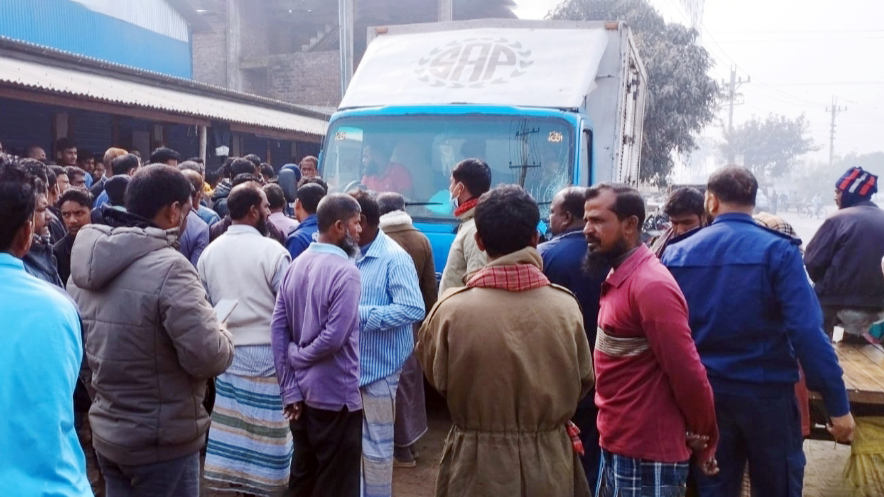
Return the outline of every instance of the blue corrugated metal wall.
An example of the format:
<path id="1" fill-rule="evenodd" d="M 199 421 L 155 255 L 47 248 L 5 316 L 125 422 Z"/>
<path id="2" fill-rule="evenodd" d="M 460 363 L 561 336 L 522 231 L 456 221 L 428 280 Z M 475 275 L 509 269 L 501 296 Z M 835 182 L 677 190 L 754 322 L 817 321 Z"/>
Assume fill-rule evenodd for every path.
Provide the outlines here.
<path id="1" fill-rule="evenodd" d="M 177 40 L 120 20 L 94 12 L 77 3 L 66 0 L 1 0 L 0 5 L 0 35 L 19 40 L 46 46 L 137 68 L 190 79 L 192 75 L 191 50 L 190 43 Z"/>

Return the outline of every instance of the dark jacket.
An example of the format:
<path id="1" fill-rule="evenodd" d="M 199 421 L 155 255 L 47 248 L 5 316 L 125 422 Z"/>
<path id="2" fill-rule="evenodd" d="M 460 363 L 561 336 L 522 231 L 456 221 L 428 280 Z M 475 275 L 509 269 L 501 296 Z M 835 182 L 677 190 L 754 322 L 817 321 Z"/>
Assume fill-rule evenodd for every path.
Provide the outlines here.
<path id="1" fill-rule="evenodd" d="M 57 264 L 53 251 L 53 246 L 42 238 L 35 236 L 32 244 L 29 250 L 22 259 L 26 272 L 31 275 L 46 282 L 59 287 L 65 287 L 58 273 Z"/>
<path id="2" fill-rule="evenodd" d="M 212 196 L 212 205 L 210 206 L 222 219 L 228 215 L 229 211 L 227 207 L 227 203 L 228 197 L 232 188 L 230 180 L 225 178 L 216 187 Z"/>
<path id="3" fill-rule="evenodd" d="M 597 331 L 601 287 L 611 268 L 603 269 L 592 275 L 585 274 L 582 269 L 583 260 L 587 250 L 586 240 L 581 230 L 576 230 L 559 234 L 547 242 L 540 244 L 537 249 L 543 259 L 543 272 L 552 283 L 565 287 L 573 293 L 580 304 L 583 318 L 585 331 L 590 348 L 594 350 Z M 579 406 L 584 409 L 594 408 L 594 395 L 588 395 L 580 401 Z"/>
<path id="4" fill-rule="evenodd" d="M 718 393 L 756 397 L 792 396 L 799 377 L 796 356 L 804 367 L 808 388 L 822 393 L 829 415 L 842 416 L 850 410 L 840 367 L 833 348 L 822 330 L 822 313 L 807 279 L 796 239 L 760 226 L 747 214 L 730 213 L 718 216 L 711 225 L 669 245 L 662 260 L 676 279 L 687 301 L 692 335 L 714 391 Z"/>
<path id="5" fill-rule="evenodd" d="M 66 235 L 67 231 L 61 219 L 61 213 L 59 209 L 53 206 L 49 206 L 48 208 L 52 215 L 51 215 L 47 225 L 48 227 L 50 238 L 50 243 L 53 244 L 58 242 Z"/>
<path id="6" fill-rule="evenodd" d="M 94 183 L 90 189 L 90 193 L 93 199 L 97 199 L 101 193 L 105 190 L 105 185 L 108 178 L 106 174 L 99 181 Z"/>
<path id="7" fill-rule="evenodd" d="M 75 238 L 71 233 L 68 233 L 53 246 L 53 253 L 57 262 L 58 272 L 62 283 L 66 284 L 70 275 L 70 271 L 71 253 Z"/>
<path id="8" fill-rule="evenodd" d="M 94 224 L 106 225 L 112 227 L 130 227 L 134 226 L 143 227 L 153 226 L 150 222 L 140 217 L 127 212 L 127 211 L 112 207 L 108 203 L 99 207 L 93 208 L 91 212 L 91 223 Z"/>
<path id="9" fill-rule="evenodd" d="M 153 227 L 111 227 L 93 224 L 83 227 L 77 235 L 72 254 L 72 273 L 67 289 L 80 308 L 86 335 L 85 346 L 96 395 L 88 415 L 93 434 L 92 443 L 97 452 L 121 465 L 141 465 L 173 460 L 197 453 L 204 445 L 210 419 L 203 406 L 207 380 L 225 371 L 233 359 L 234 347 L 230 333 L 220 326 L 193 265 L 176 249 L 177 233 Z"/>
<path id="10" fill-rule="evenodd" d="M 822 305 L 835 307 L 884 309 L 884 277 L 881 266 L 884 255 L 884 211 L 870 201 L 863 201 L 853 206 L 839 210 L 825 221 L 808 245 L 805 257 L 805 263 L 808 272 L 815 285 L 815 291 Z"/>
<path id="11" fill-rule="evenodd" d="M 318 220 L 314 213 L 303 220 L 288 236 L 285 240 L 284 244 L 289 251 L 293 261 L 302 253 L 303 253 L 314 240 L 318 232 Z"/>

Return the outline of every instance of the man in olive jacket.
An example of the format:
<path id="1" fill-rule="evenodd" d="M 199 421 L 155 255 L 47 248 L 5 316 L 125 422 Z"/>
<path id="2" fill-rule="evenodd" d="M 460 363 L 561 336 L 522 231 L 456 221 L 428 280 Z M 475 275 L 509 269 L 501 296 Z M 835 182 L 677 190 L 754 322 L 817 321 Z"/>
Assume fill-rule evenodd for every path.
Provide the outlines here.
<path id="1" fill-rule="evenodd" d="M 79 306 L 85 327 L 86 355 L 92 370 L 96 395 L 89 414 L 94 444 L 107 485 L 108 496 L 142 494 L 194 497 L 199 496 L 199 451 L 203 447 L 210 420 L 202 404 L 207 380 L 225 371 L 232 361 L 234 348 L 231 335 L 218 321 L 192 264 L 175 248 L 190 208 L 191 184 L 176 168 L 155 164 L 139 171 L 130 181 L 126 195 L 127 221 L 122 228 L 91 224 L 80 231 L 72 249 L 69 291 Z"/>

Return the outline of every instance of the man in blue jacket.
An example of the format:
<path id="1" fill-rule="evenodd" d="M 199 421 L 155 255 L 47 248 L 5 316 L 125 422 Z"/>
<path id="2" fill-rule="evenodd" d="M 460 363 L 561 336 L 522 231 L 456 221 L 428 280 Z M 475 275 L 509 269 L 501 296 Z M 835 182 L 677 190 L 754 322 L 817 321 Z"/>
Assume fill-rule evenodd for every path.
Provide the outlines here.
<path id="1" fill-rule="evenodd" d="M 705 201 L 707 212 L 714 221 L 710 226 L 666 248 L 662 262 L 670 269 L 687 299 L 692 333 L 714 392 L 720 435 L 717 457 L 721 472 L 716 476 L 697 475 L 701 496 L 737 496 L 747 459 L 754 494 L 775 497 L 801 497 L 805 462 L 799 413 L 793 388 L 799 376 L 796 355 L 805 369 L 809 389 L 822 393 L 831 421 L 829 430 L 837 442 L 851 442 L 855 427 L 837 358 L 822 328 L 822 313 L 804 270 L 796 240 L 757 225 L 751 217 L 759 184 L 748 169 L 732 165 L 714 173 L 709 179 Z"/>
<path id="2" fill-rule="evenodd" d="M 320 201 L 327 193 L 327 189 L 321 180 L 309 179 L 303 181 L 297 191 L 297 198 L 295 202 L 295 214 L 300 224 L 289 234 L 285 241 L 285 245 L 293 260 L 306 250 L 311 243 L 318 237 L 318 223 L 316 213 Z"/>

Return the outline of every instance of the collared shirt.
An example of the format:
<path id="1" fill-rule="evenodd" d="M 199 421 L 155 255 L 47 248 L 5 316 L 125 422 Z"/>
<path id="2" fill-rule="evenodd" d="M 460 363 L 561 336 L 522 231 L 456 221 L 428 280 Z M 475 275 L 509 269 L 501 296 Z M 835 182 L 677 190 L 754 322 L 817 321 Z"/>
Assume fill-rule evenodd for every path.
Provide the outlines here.
<path id="1" fill-rule="evenodd" d="M 303 253 L 311 243 L 315 242 L 318 236 L 318 221 L 316 215 L 314 214 L 309 216 L 295 228 L 285 240 L 285 245 L 288 250 L 293 260 Z"/>
<path id="2" fill-rule="evenodd" d="M 288 217 L 282 212 L 274 212 L 269 216 L 268 220 L 272 223 L 286 236 L 287 236 L 298 227 L 299 223 L 295 220 Z"/>
<path id="3" fill-rule="evenodd" d="M 710 436 L 709 445 L 714 451 L 718 435 L 712 391 L 691 336 L 686 302 L 673 277 L 646 246 L 640 245 L 624 262 L 611 272 L 603 285 L 594 358 L 596 374 L 596 403 L 599 409 L 598 422 L 601 447 L 615 454 L 645 460 L 670 463 L 687 461 L 691 455 L 685 443 L 685 431 Z"/>
<path id="4" fill-rule="evenodd" d="M 0 376 L 3 382 L 0 388 L 0 406 L 4 419 L 0 426 L 0 481 L 17 495 L 49 495 L 72 496 L 92 495 L 86 474 L 85 459 L 75 431 L 72 399 L 80 368 L 83 352 L 80 323 L 74 304 L 47 284 L 27 274 L 22 261 L 7 253 L 0 253 L 0 278 L 3 282 L 4 299 L 0 299 L 0 320 L 3 331 L 0 335 Z"/>
<path id="5" fill-rule="evenodd" d="M 209 227 L 199 216 L 196 212 L 191 209 L 188 214 L 185 230 L 181 235 L 179 241 L 179 251 L 196 267 L 200 256 L 209 243 Z"/>
<path id="6" fill-rule="evenodd" d="M 847 414 L 849 406 L 840 368 L 834 351 L 822 329 L 822 312 L 807 279 L 796 240 L 788 236 L 759 226 L 749 214 L 729 213 L 718 216 L 711 225 L 667 247 L 663 260 L 683 291 L 690 310 L 690 324 L 699 353 L 715 391 L 729 394 L 768 397 L 793 395 L 793 388 L 799 377 L 796 356 L 803 366 L 809 388 L 822 393 L 829 415 L 836 416 Z"/>
<path id="7" fill-rule="evenodd" d="M 359 389 L 359 347 L 358 306 L 361 288 L 359 271 L 343 250 L 333 245 L 316 242 L 294 261 L 283 279 L 277 299 L 271 326 L 273 356 L 283 401 L 286 405 L 301 401 L 314 408 L 339 411 L 345 407 L 351 411 L 360 410 L 362 405 Z"/>
<path id="8" fill-rule="evenodd" d="M 413 350 L 414 342 L 412 324 L 424 319 L 425 311 L 416 271 L 411 257 L 394 241 L 380 231 L 366 253 L 358 258 L 356 262 L 362 277 L 362 292 L 359 305 L 359 320 L 361 333 L 360 346 L 360 361 L 361 367 L 360 386 L 366 385 L 399 371 Z"/>

